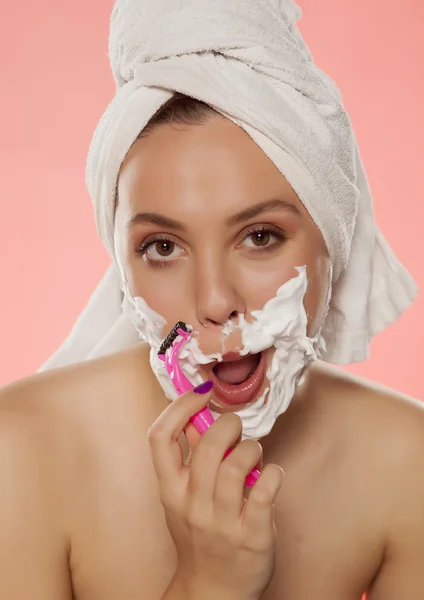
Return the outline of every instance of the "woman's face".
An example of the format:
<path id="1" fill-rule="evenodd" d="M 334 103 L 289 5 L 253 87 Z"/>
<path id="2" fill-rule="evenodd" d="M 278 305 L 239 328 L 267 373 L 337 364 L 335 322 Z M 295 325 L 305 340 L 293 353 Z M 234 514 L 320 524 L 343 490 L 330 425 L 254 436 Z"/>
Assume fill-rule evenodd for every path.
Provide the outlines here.
<path id="1" fill-rule="evenodd" d="M 294 191 L 273 163 L 243 130 L 227 119 L 216 117 L 205 123 L 191 126 L 162 125 L 134 143 L 122 166 L 118 190 L 119 199 L 115 226 L 119 231 L 119 253 L 133 296 L 142 296 L 149 306 L 166 319 L 169 332 L 177 321 L 186 321 L 199 332 L 199 346 L 204 353 L 222 352 L 222 326 L 230 319 L 238 321 L 238 314 L 245 314 L 248 321 L 251 311 L 262 309 L 265 303 L 275 296 L 279 287 L 298 274 L 294 267 L 306 265 L 309 284 L 304 303 L 308 318 L 308 334 L 313 335 L 320 324 L 327 294 L 329 258 L 322 236 Z"/>

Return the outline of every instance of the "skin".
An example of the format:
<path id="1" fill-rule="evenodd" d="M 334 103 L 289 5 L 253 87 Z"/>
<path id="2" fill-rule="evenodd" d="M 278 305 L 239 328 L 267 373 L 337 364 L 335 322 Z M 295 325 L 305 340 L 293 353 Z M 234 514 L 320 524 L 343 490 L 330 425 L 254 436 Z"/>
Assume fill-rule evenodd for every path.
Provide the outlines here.
<path id="1" fill-rule="evenodd" d="M 138 140 L 131 149 L 122 166 L 118 189 L 119 201 L 116 213 L 116 247 L 133 295 L 143 297 L 149 306 L 165 317 L 167 324 L 166 335 L 179 319 L 190 323 L 198 334 L 199 347 L 207 354 L 222 351 L 222 325 L 229 320 L 238 321 L 239 313 L 248 316 L 275 296 L 279 287 L 298 274 L 294 267 L 306 265 L 309 285 L 304 304 L 309 319 L 308 334 L 315 334 L 323 316 L 328 285 L 329 257 L 323 238 L 294 191 L 275 166 L 245 132 L 227 119 L 215 118 L 203 125 L 190 127 L 160 126 L 151 134 Z M 239 332 L 225 339 L 225 351 L 240 350 Z M 210 377 L 211 365 L 200 370 L 206 380 Z M 272 360 L 273 349 L 266 350 L 267 365 Z M 233 409 L 223 406 L 216 412 L 225 412 Z M 165 163 L 167 167 L 165 178 L 162 171 Z M 172 289 L 172 304 L 168 299 Z M 160 223 L 165 219 L 174 223 Z M 268 384 L 264 381 L 261 392 Z"/>
<path id="2" fill-rule="evenodd" d="M 168 404 L 149 366 L 148 348 L 142 344 L 126 352 L 28 378 L 0 391 L 0 598 L 42 600 L 101 600 L 161 598 L 175 573 L 177 555 L 165 519 L 146 434 Z M 357 600 L 368 587 L 370 600 L 420 600 L 424 587 L 424 412 L 422 404 L 319 363 L 309 368 L 305 382 L 263 443 L 263 464 L 274 463 L 284 468 L 285 479 L 275 505 L 277 536 L 275 575 L 263 599 Z M 120 182 L 117 221 L 119 227 L 137 212 L 151 210 L 184 222 L 189 232 L 178 236 L 187 253 L 169 268 L 151 269 L 132 249 L 154 231 L 139 223 L 123 237 L 121 251 L 133 291 L 142 294 L 150 305 L 172 324 L 180 318 L 196 324 L 201 332 L 201 348 L 208 353 L 219 348 L 219 325 L 234 313 L 261 308 L 299 264 L 307 264 L 311 282 L 306 301 L 311 334 L 316 326 L 326 292 L 327 256 L 322 240 L 306 213 L 296 218 L 286 210 L 269 213 L 232 229 L 225 224 L 229 216 L 276 193 L 302 210 L 299 200 L 246 135 L 221 119 L 202 126 L 155 131 L 133 148 L 124 165 Z M 249 223 L 270 223 L 289 230 L 289 238 L 274 252 L 251 258 L 237 243 Z M 262 283 L 250 284 L 254 276 Z"/>

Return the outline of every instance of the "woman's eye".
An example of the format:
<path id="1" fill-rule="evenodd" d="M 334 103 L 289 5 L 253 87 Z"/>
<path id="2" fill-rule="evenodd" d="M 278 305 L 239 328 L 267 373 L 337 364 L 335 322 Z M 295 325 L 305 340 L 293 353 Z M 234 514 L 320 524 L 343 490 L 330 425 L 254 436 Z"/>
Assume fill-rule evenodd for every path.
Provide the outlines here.
<path id="1" fill-rule="evenodd" d="M 270 252 L 278 249 L 287 238 L 286 234 L 282 229 L 262 226 L 257 228 L 249 230 L 242 241 L 242 245 L 250 250 L 258 252 L 261 251 L 268 251 Z"/>
<path id="2" fill-rule="evenodd" d="M 270 241 L 272 236 L 271 232 L 267 231 L 258 231 L 251 233 L 249 237 L 255 246 L 264 246 L 268 245 Z"/>
<path id="3" fill-rule="evenodd" d="M 271 232 L 267 230 L 259 230 L 252 232 L 245 237 L 244 243 L 247 247 L 254 248 L 267 247 L 271 243 L 275 241 L 276 236 Z"/>
<path id="4" fill-rule="evenodd" d="M 160 261 L 164 259 L 174 259 L 179 257 L 182 251 L 181 247 L 171 240 L 158 240 L 149 244 L 145 251 L 147 258 L 153 261 Z"/>

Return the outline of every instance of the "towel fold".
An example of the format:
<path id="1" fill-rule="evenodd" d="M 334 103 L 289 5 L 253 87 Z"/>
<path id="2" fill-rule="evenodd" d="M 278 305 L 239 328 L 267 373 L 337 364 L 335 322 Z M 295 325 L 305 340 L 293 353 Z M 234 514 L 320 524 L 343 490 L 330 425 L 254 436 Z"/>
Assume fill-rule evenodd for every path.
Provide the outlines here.
<path id="1" fill-rule="evenodd" d="M 328 248 L 333 270 L 332 295 L 322 332 L 327 348 L 322 359 L 341 364 L 367 359 L 370 338 L 395 320 L 412 303 L 417 291 L 414 281 L 398 261 L 374 221 L 371 193 L 352 127 L 336 84 L 314 64 L 309 50 L 295 25 L 302 12 L 292 0 L 190 0 L 179 3 L 172 0 L 117 0 L 112 13 L 109 51 L 117 92 L 103 116 L 93 137 L 87 163 L 87 184 L 93 200 L 98 231 L 114 259 L 114 215 L 116 187 L 121 164 L 132 144 L 153 115 L 176 91 L 203 101 L 244 129 L 274 163 L 296 192 L 321 232 Z M 136 341 L 136 334 L 125 324 L 116 297 L 120 286 L 116 266 L 111 266 L 109 275 L 93 296 L 83 316 L 61 349 L 44 365 L 44 369 L 91 357 L 95 348 L 97 355 L 121 349 Z M 98 310 L 109 315 L 107 320 L 98 319 Z"/>

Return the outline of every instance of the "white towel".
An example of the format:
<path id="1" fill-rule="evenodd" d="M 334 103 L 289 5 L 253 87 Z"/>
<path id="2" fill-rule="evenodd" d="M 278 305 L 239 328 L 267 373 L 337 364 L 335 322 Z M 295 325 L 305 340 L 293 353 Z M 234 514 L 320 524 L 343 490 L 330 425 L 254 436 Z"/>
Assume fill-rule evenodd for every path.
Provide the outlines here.
<path id="1" fill-rule="evenodd" d="M 310 52 L 295 25 L 302 12 L 291 0 L 144 0 L 117 0 L 112 13 L 109 51 L 117 92 L 102 118 L 92 140 L 87 165 L 87 184 L 93 200 L 98 230 L 113 258 L 115 190 L 120 167 L 131 145 L 157 109 L 177 91 L 204 101 L 243 128 L 262 149 L 291 184 L 322 233 L 328 248 L 333 268 L 333 285 L 330 306 L 322 331 L 327 347 L 323 360 L 341 364 L 367 359 L 370 338 L 395 320 L 412 303 L 417 291 L 414 281 L 397 260 L 374 221 L 371 193 L 349 118 L 343 106 L 340 93 L 334 82 L 314 64 Z M 120 280 L 116 267 L 112 266 L 64 344 L 42 368 L 50 368 L 119 350 L 137 341 L 137 335 L 120 309 Z"/>

